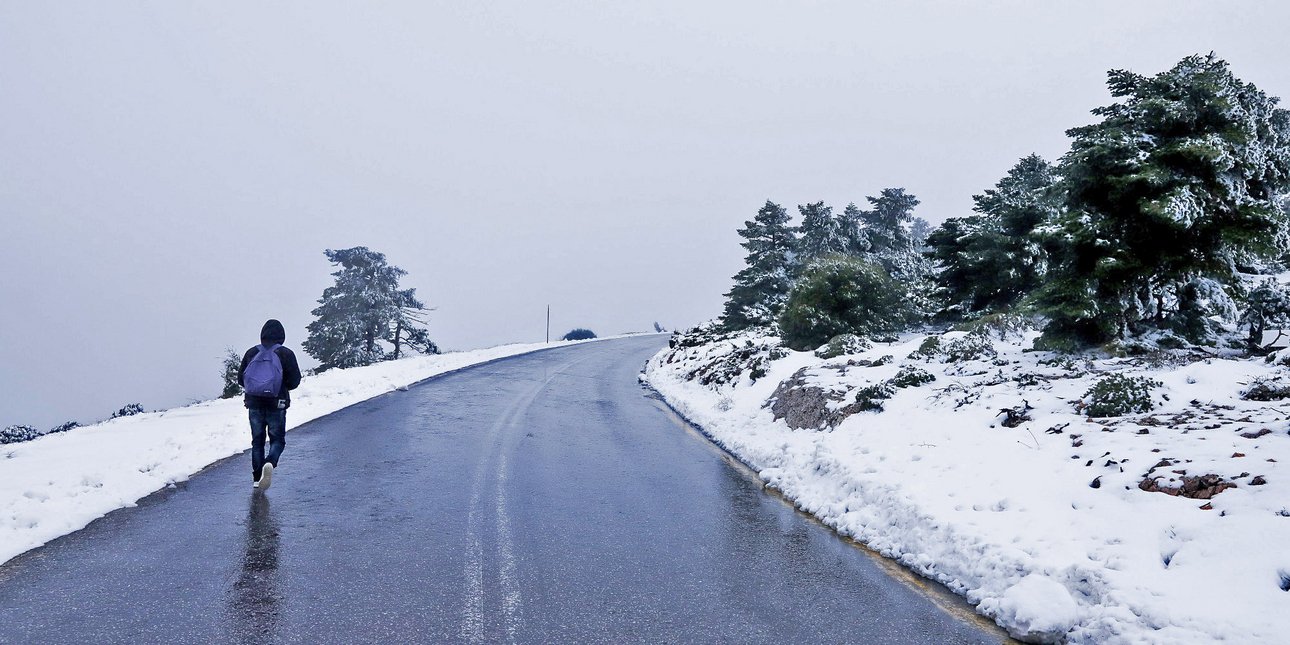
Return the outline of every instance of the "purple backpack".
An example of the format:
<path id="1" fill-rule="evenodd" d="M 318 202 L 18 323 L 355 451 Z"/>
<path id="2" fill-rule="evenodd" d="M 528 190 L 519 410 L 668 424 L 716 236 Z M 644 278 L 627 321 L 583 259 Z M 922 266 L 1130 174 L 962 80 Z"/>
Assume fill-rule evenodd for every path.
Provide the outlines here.
<path id="1" fill-rule="evenodd" d="M 275 344 L 271 346 L 260 345 L 258 353 L 250 362 L 245 370 L 243 379 L 245 392 L 249 395 L 266 398 L 278 398 L 283 382 L 283 367 L 275 350 L 282 345 Z"/>

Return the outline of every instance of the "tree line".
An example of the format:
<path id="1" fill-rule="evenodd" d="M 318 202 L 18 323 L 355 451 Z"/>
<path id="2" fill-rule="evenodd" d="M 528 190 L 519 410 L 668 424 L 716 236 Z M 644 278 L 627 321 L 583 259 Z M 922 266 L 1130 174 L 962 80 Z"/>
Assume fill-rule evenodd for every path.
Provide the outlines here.
<path id="1" fill-rule="evenodd" d="M 1067 130 L 1071 149 L 1054 164 L 1034 154 L 1021 159 L 992 187 L 975 196 L 972 214 L 950 218 L 934 229 L 912 214 L 919 201 L 901 188 L 890 188 L 869 199 L 867 211 L 850 204 L 838 215 L 821 202 L 799 206 L 800 223 L 794 227 L 785 209 L 770 201 L 738 231 L 748 256 L 727 297 L 721 320 L 727 330 L 772 326 L 794 349 L 812 349 L 841 333 L 887 334 L 930 322 L 959 322 L 1004 313 L 1039 317 L 1043 326 L 1037 348 L 1071 350 L 1123 340 L 1159 346 L 1257 345 L 1265 327 L 1290 323 L 1290 295 L 1271 275 L 1285 270 L 1290 236 L 1290 113 L 1276 106 L 1279 101 L 1233 75 L 1227 63 L 1212 54 L 1187 57 L 1166 72 L 1149 77 L 1122 70 L 1108 71 L 1108 89 L 1117 102 L 1093 110 L 1097 123 Z"/>

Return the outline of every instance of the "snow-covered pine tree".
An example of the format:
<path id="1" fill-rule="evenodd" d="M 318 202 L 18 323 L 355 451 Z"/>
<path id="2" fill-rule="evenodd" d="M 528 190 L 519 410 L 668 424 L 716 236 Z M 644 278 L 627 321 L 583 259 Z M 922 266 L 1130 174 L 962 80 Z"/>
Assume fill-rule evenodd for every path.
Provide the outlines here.
<path id="1" fill-rule="evenodd" d="M 226 348 L 221 368 L 221 375 L 223 382 L 223 389 L 220 398 L 226 399 L 235 397 L 243 393 L 243 389 L 238 380 L 242 357 L 234 348 Z"/>
<path id="2" fill-rule="evenodd" d="M 312 313 L 316 319 L 307 326 L 309 334 L 302 347 L 320 363 L 319 370 L 367 365 L 395 356 L 382 345 L 398 340 L 400 349 L 409 342 L 408 332 L 412 332 L 411 342 L 418 344 L 429 341 L 414 330 L 421 328 L 408 310 L 419 310 L 412 290 L 399 290 L 399 280 L 407 271 L 388 264 L 384 255 L 361 246 L 347 249 L 324 251 L 328 260 L 341 268 L 333 273 L 336 282 L 326 289 Z"/>
<path id="3" fill-rule="evenodd" d="M 746 221 L 738 233 L 745 240 L 740 244 L 747 250 L 746 267 L 734 275 L 734 284 L 727 295 L 721 322 L 726 329 L 735 330 L 772 324 L 778 316 L 791 286 L 790 277 L 795 259 L 795 240 L 793 228 L 788 225 L 790 217 L 784 208 L 768 200 L 751 221 Z"/>
<path id="4" fill-rule="evenodd" d="M 1102 342 L 1154 329 L 1171 328 L 1196 343 L 1217 343 L 1212 314 L 1235 320 L 1233 297 L 1237 285 L 1236 264 L 1258 257 L 1280 255 L 1286 222 L 1278 201 L 1290 188 L 1290 114 L 1275 106 L 1279 100 L 1234 77 L 1225 62 L 1212 55 L 1187 57 L 1172 69 L 1150 78 L 1119 69 L 1108 73 L 1108 88 L 1120 102 L 1093 111 L 1102 121 L 1067 131 L 1074 142 L 1059 166 L 1066 202 L 1059 229 L 1050 239 L 1058 242 L 1040 303 L 1050 319 L 1043 338 L 1050 346 Z"/>
<path id="5" fill-rule="evenodd" d="M 844 209 L 843 213 L 838 217 L 839 231 L 845 245 L 844 254 L 860 257 L 871 251 L 864 229 L 864 212 L 852 201 Z"/>
<path id="6" fill-rule="evenodd" d="M 861 217 L 869 247 L 869 253 L 894 277 L 899 279 L 897 264 L 902 263 L 912 250 L 912 240 L 906 227 L 911 223 L 913 210 L 920 202 L 914 195 L 907 194 L 903 188 L 888 188 L 882 190 L 879 197 L 866 197 L 873 209 L 861 212 Z"/>
<path id="7" fill-rule="evenodd" d="M 801 261 L 803 265 L 817 258 L 844 253 L 848 250 L 849 242 L 843 234 L 842 222 L 832 214 L 832 208 L 827 206 L 822 201 L 797 206 L 802 218 L 798 246 Z"/>
<path id="8" fill-rule="evenodd" d="M 942 314 L 950 318 L 968 318 L 1009 308 L 1038 287 L 1046 267 L 1046 255 L 1035 232 L 1036 228 L 1049 223 L 1057 216 L 1057 201 L 1053 188 L 1055 177 L 1052 165 L 1034 154 L 1020 160 L 993 188 L 973 197 L 975 215 L 950 219 L 929 236 L 930 256 L 937 265 L 938 296 L 945 304 Z"/>
<path id="9" fill-rule="evenodd" d="M 425 317 L 426 305 L 416 298 L 414 288 L 397 291 L 396 295 L 397 305 L 396 315 L 390 322 L 388 335 L 385 339 L 394 346 L 390 358 L 397 359 L 403 355 L 405 348 L 423 354 L 435 354 L 439 351 L 437 346 L 429 337 Z"/>

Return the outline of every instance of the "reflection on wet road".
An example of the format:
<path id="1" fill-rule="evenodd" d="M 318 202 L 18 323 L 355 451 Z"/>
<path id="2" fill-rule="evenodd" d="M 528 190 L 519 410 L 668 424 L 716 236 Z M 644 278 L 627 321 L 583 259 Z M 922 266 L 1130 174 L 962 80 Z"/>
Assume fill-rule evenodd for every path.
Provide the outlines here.
<path id="1" fill-rule="evenodd" d="M 184 483 L 0 567 L 0 642 L 225 642 L 229 643 L 504 642 L 723 642 L 984 643 L 1003 640 L 999 632 L 953 618 L 911 585 L 892 579 L 874 559 L 765 492 L 756 479 L 679 422 L 635 382 L 638 368 L 665 340 L 652 336 L 561 348 L 481 366 L 360 404 L 295 430 L 270 492 L 251 491 L 243 456 L 213 466 Z"/>
<path id="2" fill-rule="evenodd" d="M 230 590 L 228 601 L 228 614 L 231 625 L 235 625 L 239 640 L 255 642 L 265 635 L 274 633 L 281 596 L 278 581 L 279 528 L 271 512 L 271 502 L 268 495 L 256 492 L 250 496 L 249 509 L 245 523 L 246 532 L 241 571 Z"/>

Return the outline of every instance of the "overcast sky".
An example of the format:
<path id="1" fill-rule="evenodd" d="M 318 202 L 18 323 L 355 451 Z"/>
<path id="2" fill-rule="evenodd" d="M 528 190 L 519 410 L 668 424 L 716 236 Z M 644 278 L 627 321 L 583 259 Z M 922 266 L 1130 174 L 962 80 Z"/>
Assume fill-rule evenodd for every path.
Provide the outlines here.
<path id="1" fill-rule="evenodd" d="M 1290 96 L 1290 7 L 1279 1 L 930 2 L 548 2 L 23 2 L 0 2 L 0 425 L 93 421 L 132 401 L 154 410 L 218 395 L 221 350 L 254 345 L 264 319 L 278 317 L 298 350 L 316 300 L 331 280 L 323 249 L 367 245 L 410 272 L 403 281 L 433 307 L 430 333 L 446 350 L 543 339 L 547 303 L 556 335 L 580 325 L 602 334 L 690 325 L 715 316 L 743 256 L 735 231 L 768 197 L 787 206 L 821 199 L 839 208 L 891 186 L 902 186 L 923 200 L 917 214 L 933 222 L 968 212 L 972 195 L 990 186 L 1019 158 L 1034 151 L 1053 160 L 1067 149 L 1064 129 L 1090 122 L 1089 109 L 1109 102 L 1104 73 L 1113 67 L 1156 74 L 1188 54 L 1215 51 L 1244 79 L 1273 95 Z"/>

